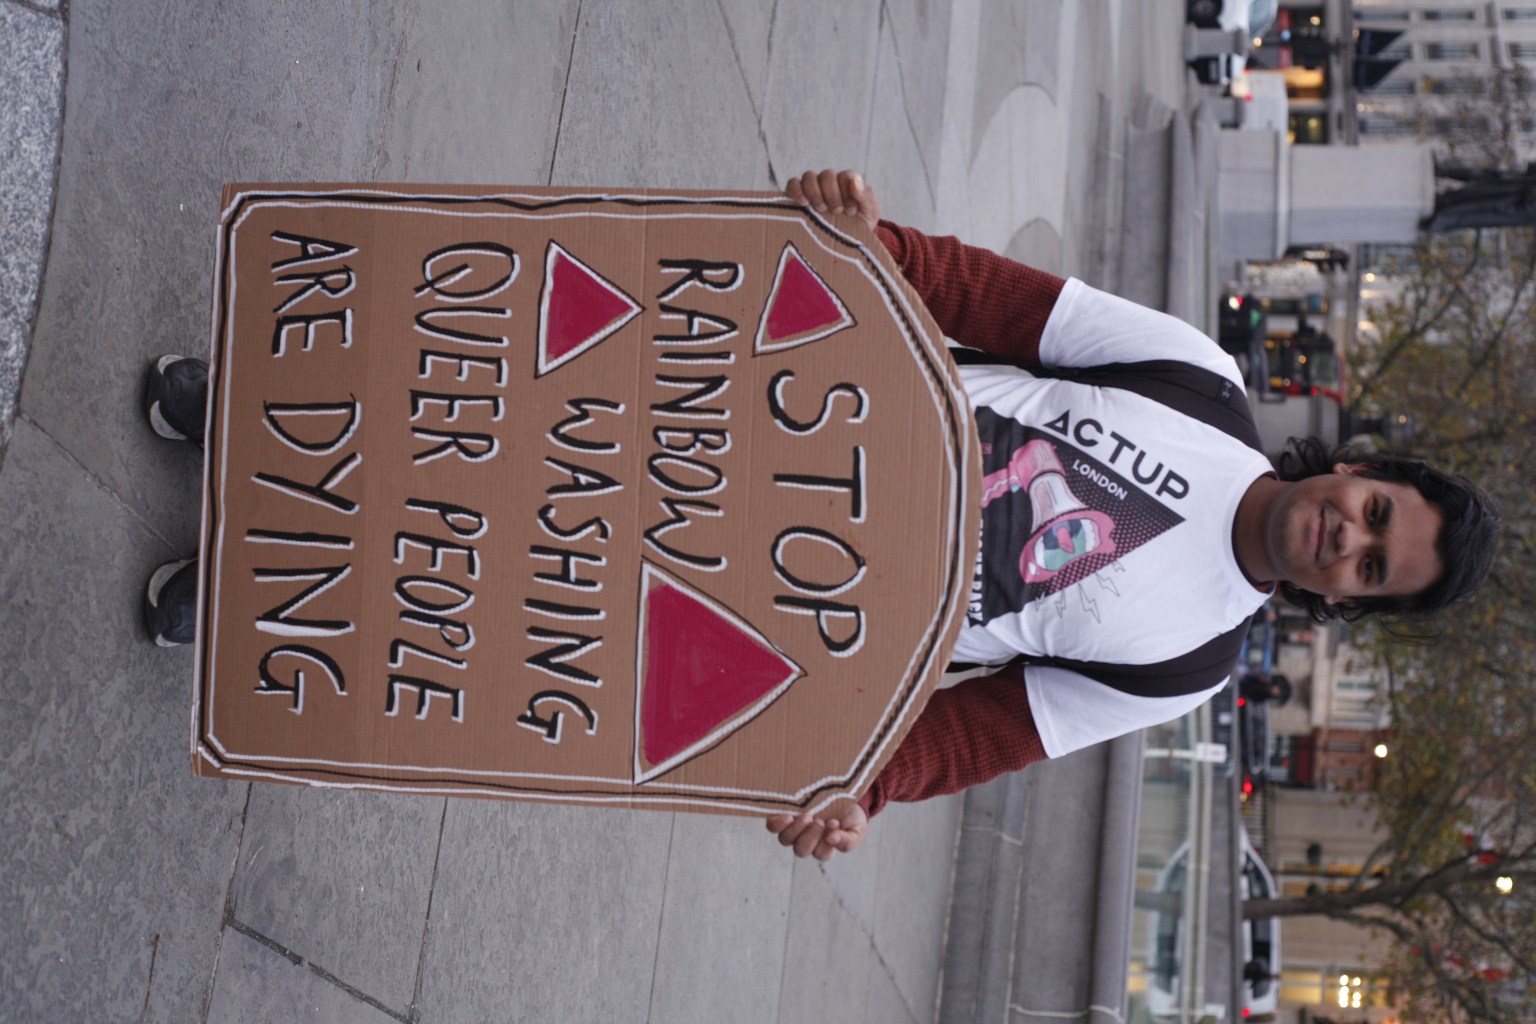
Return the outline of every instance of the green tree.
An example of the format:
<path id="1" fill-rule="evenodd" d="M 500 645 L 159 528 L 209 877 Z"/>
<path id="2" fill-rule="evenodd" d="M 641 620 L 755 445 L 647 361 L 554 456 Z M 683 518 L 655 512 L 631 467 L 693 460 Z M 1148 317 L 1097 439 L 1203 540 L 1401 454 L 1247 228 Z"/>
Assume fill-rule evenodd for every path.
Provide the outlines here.
<path id="1" fill-rule="evenodd" d="M 1536 1019 L 1536 685 L 1536 566 L 1532 546 L 1536 469 L 1536 231 L 1507 230 L 1428 237 L 1392 271 L 1401 286 L 1394 298 L 1366 312 L 1374 327 L 1350 354 L 1357 412 L 1411 417 L 1413 453 L 1472 478 L 1495 496 L 1504 518 L 1504 535 L 1492 575 L 1478 596 L 1435 623 L 1436 642 L 1405 644 L 1382 628 L 1366 636 L 1389 682 L 1386 699 L 1394 738 L 1373 792 L 1366 794 L 1382 839 L 1360 873 L 1338 889 L 1302 899 L 1249 901 L 1244 916 L 1317 914 L 1393 935 L 1398 953 L 1390 971 L 1396 1001 L 1406 1020 L 1520 1022 Z M 1496 887 L 1500 878 L 1513 881 L 1507 896 Z"/>

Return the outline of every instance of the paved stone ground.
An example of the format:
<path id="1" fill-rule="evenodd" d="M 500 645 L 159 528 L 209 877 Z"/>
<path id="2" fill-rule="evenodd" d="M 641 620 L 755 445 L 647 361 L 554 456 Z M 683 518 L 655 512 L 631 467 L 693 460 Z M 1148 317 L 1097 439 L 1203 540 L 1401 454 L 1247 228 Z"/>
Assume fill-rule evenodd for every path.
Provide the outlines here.
<path id="1" fill-rule="evenodd" d="M 136 607 L 149 571 L 196 546 L 199 454 L 153 437 L 137 410 L 142 371 L 153 354 L 204 350 L 219 185 L 226 180 L 383 180 L 773 189 L 805 166 L 864 167 L 894 220 L 958 233 L 1046 267 L 1112 284 L 1121 268 L 1127 124 L 1140 97 L 1181 104 L 1178 0 L 847 0 L 679 0 L 675 2 L 420 0 L 326 3 L 0 0 L 1 163 L 0 346 L 0 578 L 10 623 L 0 642 L 7 702 L 0 720 L 0 844 L 9 870 L 0 891 L 0 1012 L 7 1020 L 316 1021 L 930 1021 L 938 1014 L 951 888 L 962 810 L 959 799 L 889 810 L 857 856 L 826 866 L 793 862 L 752 821 L 238 785 L 191 779 L 186 745 L 191 653 L 147 646 Z M 1042 864 L 1025 882 L 1040 922 L 1077 882 Z"/>

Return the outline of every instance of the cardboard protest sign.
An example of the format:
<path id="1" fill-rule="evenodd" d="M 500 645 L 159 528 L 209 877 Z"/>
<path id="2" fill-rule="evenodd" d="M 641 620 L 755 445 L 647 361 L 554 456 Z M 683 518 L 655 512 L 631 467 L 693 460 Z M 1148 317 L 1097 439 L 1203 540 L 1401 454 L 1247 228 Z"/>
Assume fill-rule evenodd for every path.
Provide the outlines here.
<path id="1" fill-rule="evenodd" d="M 865 788 L 910 724 L 947 661 L 976 562 L 979 465 L 971 415 L 938 331 L 862 223 L 826 219 L 774 195 L 596 194 L 566 189 L 226 186 L 216 270 L 192 760 L 198 774 L 347 787 L 739 812 L 820 808 Z"/>

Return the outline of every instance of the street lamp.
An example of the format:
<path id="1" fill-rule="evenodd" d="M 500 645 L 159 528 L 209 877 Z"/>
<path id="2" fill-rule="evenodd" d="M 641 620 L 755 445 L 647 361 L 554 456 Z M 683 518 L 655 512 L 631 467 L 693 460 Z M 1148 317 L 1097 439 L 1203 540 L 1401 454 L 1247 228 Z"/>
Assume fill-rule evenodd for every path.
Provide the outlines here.
<path id="1" fill-rule="evenodd" d="M 1506 895 L 1513 891 L 1514 881 L 1512 877 L 1508 876 L 1499 876 L 1495 882 L 1495 888 L 1502 894 Z"/>
<path id="2" fill-rule="evenodd" d="M 1387 757 L 1389 752 L 1387 745 L 1384 743 L 1378 743 L 1374 748 L 1373 752 L 1376 757 L 1380 759 L 1383 759 Z"/>

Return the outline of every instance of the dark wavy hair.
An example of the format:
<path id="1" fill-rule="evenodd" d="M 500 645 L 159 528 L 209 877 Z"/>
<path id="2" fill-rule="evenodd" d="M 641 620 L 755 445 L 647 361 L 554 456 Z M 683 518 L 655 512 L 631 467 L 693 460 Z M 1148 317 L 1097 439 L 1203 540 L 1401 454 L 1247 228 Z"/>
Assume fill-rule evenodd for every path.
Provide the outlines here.
<path id="1" fill-rule="evenodd" d="M 1490 496 L 1463 476 L 1439 471 L 1420 459 L 1356 449 L 1349 446 L 1329 447 L 1316 438 L 1291 438 L 1277 462 L 1279 478 L 1290 482 L 1332 472 L 1337 463 L 1366 465 L 1363 477 L 1411 485 L 1442 513 L 1445 521 L 1435 546 L 1444 570 L 1434 583 L 1415 595 L 1361 598 L 1346 604 L 1329 604 L 1324 597 L 1283 581 L 1278 585 L 1282 595 L 1305 610 L 1313 621 L 1323 623 L 1336 618 L 1351 622 L 1376 612 L 1415 617 L 1430 615 L 1472 594 L 1483 583 L 1493 563 L 1501 518 Z"/>

